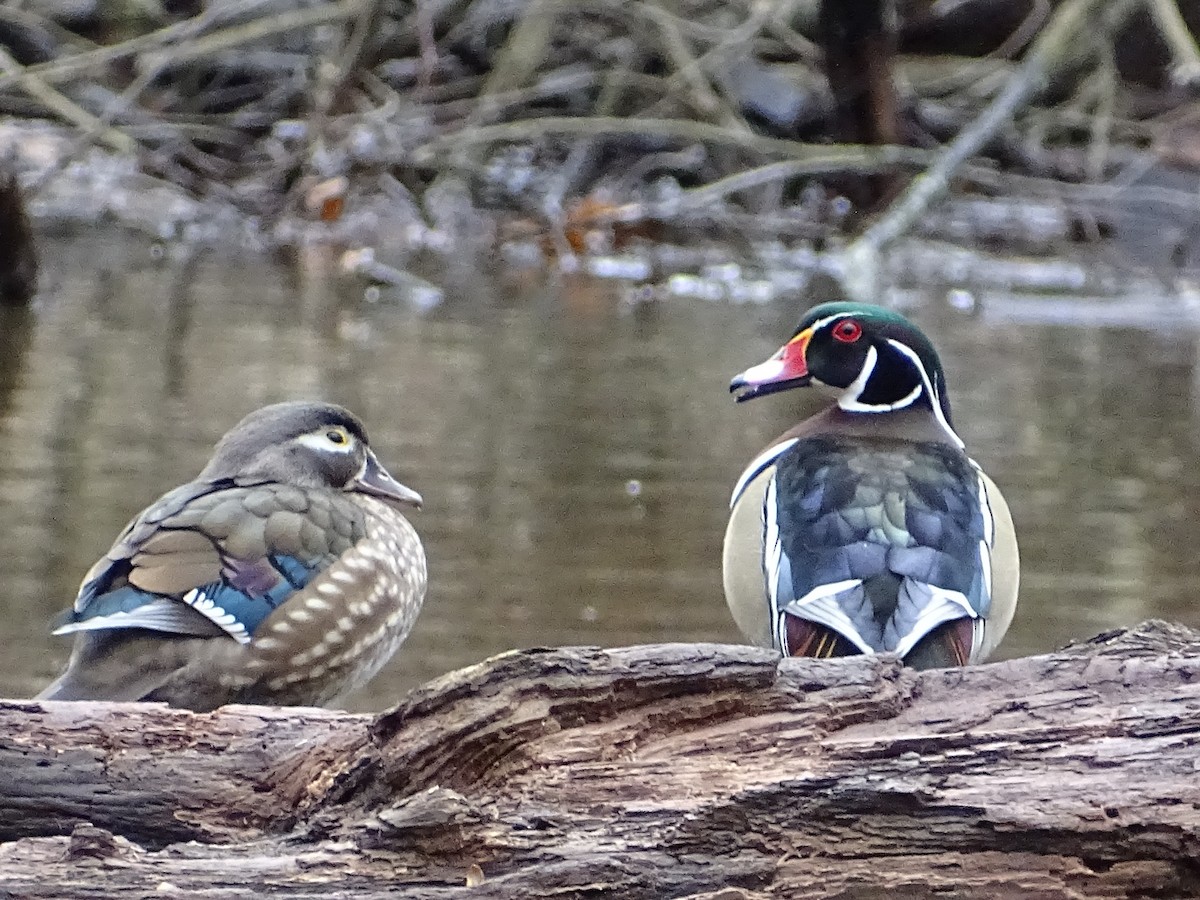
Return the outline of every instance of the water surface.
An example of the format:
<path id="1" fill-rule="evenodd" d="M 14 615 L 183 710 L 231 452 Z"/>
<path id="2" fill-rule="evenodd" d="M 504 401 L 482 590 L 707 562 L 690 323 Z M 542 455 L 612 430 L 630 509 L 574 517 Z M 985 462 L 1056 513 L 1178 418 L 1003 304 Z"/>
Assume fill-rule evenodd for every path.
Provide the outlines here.
<path id="1" fill-rule="evenodd" d="M 29 696 L 49 680 L 67 656 L 70 640 L 48 636 L 51 618 L 72 599 L 80 578 L 130 517 L 162 492 L 198 472 L 216 439 L 249 409 L 285 398 L 324 398 L 348 405 L 365 419 L 378 454 L 396 476 L 425 495 L 426 509 L 412 516 L 429 552 L 431 588 L 414 635 L 376 680 L 347 703 L 355 709 L 380 709 L 420 681 L 513 647 L 739 639 L 721 597 L 719 556 L 729 490 L 743 466 L 766 442 L 814 407 L 812 392 L 795 392 L 736 406 L 726 393 L 729 376 L 774 351 L 811 297 L 762 307 L 683 299 L 632 306 L 619 283 L 482 269 L 445 278 L 447 303 L 423 314 L 396 302 L 363 300 L 361 286 L 327 275 L 320 255 L 293 267 L 212 255 L 185 264 L 153 258 L 146 245 L 74 241 L 47 250 L 50 283 L 34 313 L 0 319 L 0 555 L 6 562 L 0 605 L 0 695 Z M 932 294 L 913 313 L 942 351 L 960 432 L 974 455 L 1004 489 L 1019 530 L 1023 560 L 1021 605 L 1000 657 L 1034 653 L 1155 615 L 1200 627 L 1197 520 L 1200 504 L 1195 331 L 1158 328 L 1156 315 L 1108 328 L 1042 324 L 986 307 L 968 317 Z"/>

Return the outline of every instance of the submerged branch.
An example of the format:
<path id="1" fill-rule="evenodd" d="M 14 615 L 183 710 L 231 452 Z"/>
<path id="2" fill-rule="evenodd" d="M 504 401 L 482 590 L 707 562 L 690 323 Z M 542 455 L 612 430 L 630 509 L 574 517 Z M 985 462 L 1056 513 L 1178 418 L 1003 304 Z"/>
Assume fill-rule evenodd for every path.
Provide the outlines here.
<path id="1" fill-rule="evenodd" d="M 1160 33 L 1170 49 L 1174 64 L 1172 78 L 1177 84 L 1194 85 L 1200 81 L 1200 50 L 1185 21 L 1175 0 L 1147 0 L 1147 4 Z"/>
<path id="2" fill-rule="evenodd" d="M 883 216 L 841 252 L 837 268 L 850 295 L 863 301 L 878 297 L 880 249 L 910 230 L 931 205 L 947 191 L 951 177 L 971 157 L 979 152 L 1019 110 L 1049 85 L 1055 73 L 1076 61 L 1084 34 L 1095 37 L 1095 19 L 1102 18 L 1107 34 L 1118 28 L 1135 7 L 1135 0 L 1068 0 L 1058 8 L 1025 57 L 996 98 L 942 152 L 931 166 L 911 183 Z"/>

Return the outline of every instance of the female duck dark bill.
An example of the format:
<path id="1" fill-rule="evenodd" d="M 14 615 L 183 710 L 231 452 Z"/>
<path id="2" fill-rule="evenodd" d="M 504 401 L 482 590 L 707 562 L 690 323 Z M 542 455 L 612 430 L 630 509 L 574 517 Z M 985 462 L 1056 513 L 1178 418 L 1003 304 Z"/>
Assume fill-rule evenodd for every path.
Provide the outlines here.
<path id="1" fill-rule="evenodd" d="M 293 402 L 269 406 L 250 414 L 220 440 L 209 463 L 195 480 L 170 491 L 134 519 L 106 555 L 86 574 L 74 605 L 55 634 L 75 633 L 75 643 L 66 672 L 39 696 L 47 700 L 153 700 L 196 710 L 209 710 L 226 703 L 323 705 L 369 680 L 406 639 L 422 604 L 426 588 L 426 560 L 419 536 L 398 509 L 421 506 L 421 496 L 393 479 L 372 452 L 362 423 L 348 411 L 332 404 Z"/>
<path id="2" fill-rule="evenodd" d="M 735 486 L 722 558 L 725 596 L 738 626 L 750 640 L 794 656 L 829 657 L 891 650 L 919 669 L 952 666 L 984 660 L 1000 642 L 1015 612 L 1019 576 L 1018 549 L 1009 510 L 997 487 L 967 455 L 953 427 L 945 377 L 933 345 L 913 324 L 895 312 L 864 304 L 828 303 L 809 310 L 792 337 L 773 357 L 733 378 L 730 389 L 740 401 L 812 384 L 832 389 L 837 402 L 786 432 L 750 463 Z"/>

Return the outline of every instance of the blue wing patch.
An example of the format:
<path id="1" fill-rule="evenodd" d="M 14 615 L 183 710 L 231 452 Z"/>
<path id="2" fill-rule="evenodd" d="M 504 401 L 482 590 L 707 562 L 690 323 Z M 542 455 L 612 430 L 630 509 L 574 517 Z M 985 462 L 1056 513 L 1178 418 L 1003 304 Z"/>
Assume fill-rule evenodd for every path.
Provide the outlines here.
<path id="1" fill-rule="evenodd" d="M 194 588 L 179 596 L 167 596 L 140 589 L 129 583 L 130 564 L 126 561 L 112 567 L 83 587 L 76 608 L 53 634 L 92 630 L 138 628 L 187 635 L 210 635 L 214 633 L 210 623 L 241 643 L 248 643 L 261 622 L 291 596 L 306 586 L 321 569 L 291 556 L 272 555 L 255 561 L 227 560 L 220 579 Z M 122 582 L 120 587 L 110 588 L 116 580 Z M 193 610 L 207 621 L 196 620 Z"/>

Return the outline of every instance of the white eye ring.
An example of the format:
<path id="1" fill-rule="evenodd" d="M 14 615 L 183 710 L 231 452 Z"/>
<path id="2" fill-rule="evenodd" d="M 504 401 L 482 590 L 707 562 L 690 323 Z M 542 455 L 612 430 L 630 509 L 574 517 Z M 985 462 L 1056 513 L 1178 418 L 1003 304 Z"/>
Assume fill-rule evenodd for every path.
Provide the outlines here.
<path id="1" fill-rule="evenodd" d="M 350 435 L 330 429 L 324 429 L 320 431 L 300 435 L 297 439 L 298 443 L 318 452 L 328 454 L 348 454 L 352 452 L 355 445 L 355 439 Z M 335 433 L 339 434 L 344 439 L 340 444 L 330 437 Z"/>

